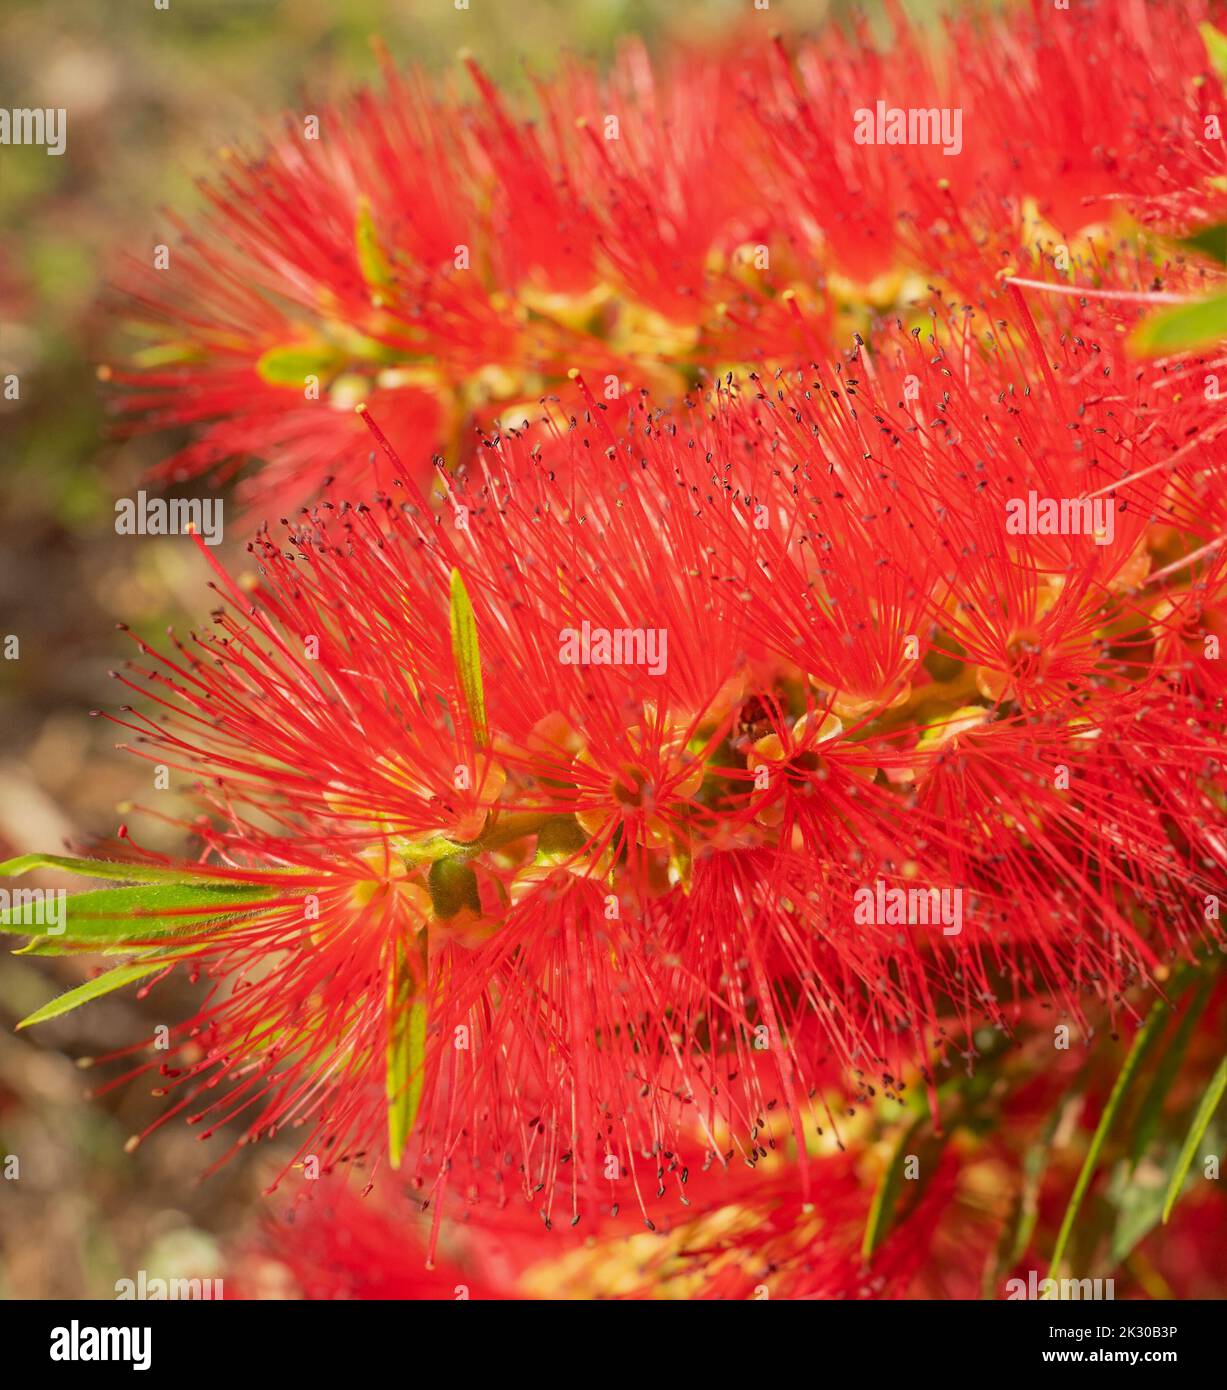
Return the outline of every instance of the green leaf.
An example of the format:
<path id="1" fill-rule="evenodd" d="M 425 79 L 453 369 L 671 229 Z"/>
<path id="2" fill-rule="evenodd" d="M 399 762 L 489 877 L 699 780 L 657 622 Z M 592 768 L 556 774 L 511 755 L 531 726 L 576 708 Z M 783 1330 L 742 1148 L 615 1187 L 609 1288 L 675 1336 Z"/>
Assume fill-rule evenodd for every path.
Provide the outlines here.
<path id="1" fill-rule="evenodd" d="M 386 1090 L 388 1113 L 389 1160 L 394 1169 L 399 1168 L 405 1145 L 416 1120 L 424 1085 L 424 1070 L 429 1004 L 417 996 L 418 984 L 402 946 L 398 941 L 388 973 L 387 1015 Z"/>
<path id="2" fill-rule="evenodd" d="M 1214 982 L 1212 974 L 1206 976 L 1184 1014 L 1171 1041 L 1163 1053 L 1135 1118 L 1130 1147 L 1130 1167 L 1135 1167 L 1149 1146 L 1157 1129 L 1162 1108 L 1170 1092 L 1197 1021 L 1206 1005 Z"/>
<path id="3" fill-rule="evenodd" d="M 394 275 L 392 266 L 382 250 L 371 212 L 369 200 L 364 196 L 359 200 L 356 219 L 355 236 L 356 252 L 360 268 L 367 284 L 376 289 L 385 288 L 393 283 Z"/>
<path id="4" fill-rule="evenodd" d="M 243 884 L 221 887 L 187 883 L 157 883 L 76 893 L 64 899 L 66 931 L 58 933 L 32 931 L 29 904 L 12 906 L 0 913 L 0 931 L 37 937 L 24 954 L 57 954 L 66 946 L 84 949 L 112 948 L 124 943 L 192 932 L 209 923 L 255 910 L 262 902 L 282 891 L 274 886 Z"/>
<path id="5" fill-rule="evenodd" d="M 1010 1219 L 1003 1227 L 997 1248 L 995 1265 L 989 1273 L 984 1292 L 986 1298 L 997 1298 L 997 1285 L 1006 1272 L 1014 1267 L 1029 1247 L 1038 1221 L 1040 1189 L 1050 1160 L 1052 1143 L 1059 1128 L 1073 1107 L 1081 1107 L 1084 1103 L 1083 1090 L 1087 1068 L 1084 1067 L 1071 1092 L 1065 1095 L 1049 1116 L 1040 1137 L 1027 1148 L 1022 1159 L 1019 1190 Z"/>
<path id="6" fill-rule="evenodd" d="M 1209 22 L 1202 21 L 1198 27 L 1207 51 L 1208 58 L 1216 74 L 1223 83 L 1227 86 L 1227 37 Z"/>
<path id="7" fill-rule="evenodd" d="M 463 691 L 477 745 L 484 745 L 488 738 L 478 637 L 475 616 L 469 596 L 459 571 L 452 568 L 450 587 L 450 621 L 453 656 L 459 682 Z"/>
<path id="8" fill-rule="evenodd" d="M 928 1123 L 928 1116 L 919 1116 L 902 1134 L 874 1193 L 862 1242 L 862 1259 L 869 1260 L 881 1244 L 890 1228 L 898 1201 L 906 1160 L 912 1149 L 914 1139 L 922 1127 Z"/>
<path id="9" fill-rule="evenodd" d="M 1167 1001 L 1158 999 L 1135 1036 L 1094 1133 L 1059 1230 L 1049 1269 L 1049 1277 L 1056 1277 L 1083 1199 L 1092 1179 L 1105 1139 L 1129 1093 L 1141 1067 L 1160 1036 L 1170 1011 Z"/>
<path id="10" fill-rule="evenodd" d="M 75 858 L 37 853 L 31 853 L 0 863 L 0 877 L 16 877 L 37 868 L 53 868 L 84 876 L 133 882 L 180 882 L 197 879 L 218 882 L 216 875 L 202 871 L 197 873 L 187 868 L 177 867 L 165 868 L 138 862 L 114 861 Z"/>
<path id="11" fill-rule="evenodd" d="M 1227 266 L 1227 224 L 1216 224 L 1203 227 L 1177 240 L 1177 244 L 1213 260 L 1221 266 Z"/>
<path id="12" fill-rule="evenodd" d="M 1227 1087 L 1227 1055 L 1221 1061 L 1205 1092 L 1202 1097 L 1172 1174 L 1165 1197 L 1162 1220 L 1166 1224 L 1180 1195 L 1194 1157 L 1216 1109 Z"/>
<path id="13" fill-rule="evenodd" d="M 1218 293 L 1202 299 L 1174 306 L 1147 316 L 1132 333 L 1129 344 L 1133 351 L 1143 354 L 1186 351 L 1214 344 L 1227 337 L 1227 293 Z"/>
<path id="14" fill-rule="evenodd" d="M 1105 1200 L 1114 1208 L 1115 1214 L 1111 1229 L 1107 1260 L 1114 1266 L 1123 1263 L 1137 1246 L 1159 1224 L 1167 1175 L 1170 1170 L 1169 1155 L 1164 1151 L 1155 1163 L 1148 1162 L 1133 1170 L 1125 1158 L 1116 1163 L 1104 1191 Z M 1174 1160 L 1175 1152 L 1173 1145 L 1170 1158 Z"/>
<path id="15" fill-rule="evenodd" d="M 168 962 L 162 959 L 152 962 L 139 962 L 114 968 L 85 983 L 70 990 L 52 1000 L 19 1022 L 16 1026 L 20 1029 L 58 1017 L 80 1006 L 137 980 L 167 968 Z"/>
<path id="16" fill-rule="evenodd" d="M 268 385 L 302 388 L 308 376 L 330 377 L 344 365 L 344 355 L 335 347 L 328 345 L 299 344 L 274 347 L 262 354 L 256 365 L 257 374 Z"/>

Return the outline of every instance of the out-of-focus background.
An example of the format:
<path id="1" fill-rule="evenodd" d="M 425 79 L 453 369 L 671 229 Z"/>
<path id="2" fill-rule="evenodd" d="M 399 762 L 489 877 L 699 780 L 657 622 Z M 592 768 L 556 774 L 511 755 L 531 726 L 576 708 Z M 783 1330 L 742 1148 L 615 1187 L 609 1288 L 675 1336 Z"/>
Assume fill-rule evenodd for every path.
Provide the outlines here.
<path id="1" fill-rule="evenodd" d="M 836 0 L 469 0 L 466 10 L 444 0 L 165 0 L 0 0 L 0 106 L 67 108 L 67 151 L 58 159 L 31 145 L 0 148 L 0 379 L 18 377 L 19 399 L 1 400 L 0 639 L 18 638 L 18 658 L 0 660 L 0 858 L 112 834 L 131 804 L 150 801 L 150 765 L 115 749 L 116 728 L 88 711 L 125 702 L 107 673 L 132 653 L 120 621 L 144 637 L 200 621 L 210 608 L 203 563 L 185 538 L 116 537 L 113 500 L 134 494 L 147 470 L 181 441 L 165 435 L 121 441 L 111 436 L 95 368 L 117 349 L 120 307 L 107 296 L 107 280 L 123 254 L 141 254 L 164 237 L 163 206 L 192 213 L 195 179 L 213 171 L 217 148 L 255 132 L 283 107 L 336 96 L 377 76 L 370 35 L 381 35 L 397 61 L 444 71 L 464 46 L 512 90 L 525 88 L 524 69 L 549 72 L 564 46 L 606 61 L 623 35 L 637 32 L 655 49 L 752 23 L 806 30 L 839 17 Z M 123 1143 L 162 1111 L 143 1082 L 88 1100 L 77 1058 L 103 1055 L 149 1035 L 164 1013 L 183 1016 L 190 986 L 160 987 L 148 1003 L 121 993 L 30 1032 L 14 1033 L 14 1022 L 86 975 L 86 963 L 15 956 L 0 947 L 0 1298 L 112 1297 L 119 1278 L 214 1274 L 224 1244 L 251 1236 L 275 1155 L 248 1150 L 202 1184 L 204 1157 L 191 1129 L 175 1121 L 130 1156 Z M 223 550 L 239 554 L 246 538 L 234 528 Z M 157 804 L 173 813 L 174 787 Z"/>

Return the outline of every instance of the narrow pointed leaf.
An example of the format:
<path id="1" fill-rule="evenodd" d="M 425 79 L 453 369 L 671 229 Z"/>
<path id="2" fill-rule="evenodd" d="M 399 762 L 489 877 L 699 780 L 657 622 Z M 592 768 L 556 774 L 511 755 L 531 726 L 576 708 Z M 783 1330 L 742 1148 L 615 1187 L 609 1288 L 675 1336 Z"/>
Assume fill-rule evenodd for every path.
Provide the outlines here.
<path id="1" fill-rule="evenodd" d="M 161 959 L 153 962 L 139 962 L 114 968 L 55 998 L 19 1022 L 16 1026 L 20 1029 L 61 1016 L 84 1004 L 140 979 L 166 969 L 168 962 Z"/>
<path id="2" fill-rule="evenodd" d="M 1007 1271 L 1013 1268 L 1029 1248 L 1038 1220 L 1040 1191 L 1050 1160 L 1053 1141 L 1071 1107 L 1081 1107 L 1084 1103 L 1083 1089 L 1085 1068 L 1073 1091 L 1054 1107 L 1039 1138 L 1026 1149 L 1022 1159 L 1019 1190 L 1010 1219 L 1003 1228 L 996 1252 L 996 1261 L 985 1288 L 985 1298 L 998 1297 L 996 1286 Z"/>
<path id="3" fill-rule="evenodd" d="M 197 879 L 218 882 L 214 875 L 178 867 L 162 867 L 141 863 L 79 858 L 37 853 L 31 853 L 0 863 L 0 877 L 16 877 L 35 869 L 50 868 L 84 876 L 130 882 L 180 882 Z"/>
<path id="4" fill-rule="evenodd" d="M 57 869 L 82 876 L 136 883 L 172 882 L 176 883 L 197 882 L 217 885 L 224 888 L 248 879 L 219 877 L 216 871 L 206 869 L 194 870 L 186 866 L 157 866 L 138 861 L 116 861 L 80 858 L 40 853 L 29 853 L 0 863 L 0 877 L 16 877 L 39 868 Z M 259 869 L 260 878 L 270 876 L 290 879 L 303 876 L 302 869 Z"/>
<path id="5" fill-rule="evenodd" d="M 1154 1072 L 1148 1089 L 1140 1105 L 1134 1122 L 1130 1146 L 1130 1165 L 1135 1168 L 1156 1134 L 1163 1105 L 1169 1094 L 1197 1022 L 1208 1000 L 1213 983 L 1213 976 L 1206 976 L 1180 1021 L 1173 1038 L 1165 1049 Z"/>
<path id="6" fill-rule="evenodd" d="M 369 200 L 364 197 L 359 200 L 355 228 L 355 247 L 360 269 L 368 285 L 375 289 L 385 288 L 392 283 L 394 276 L 392 267 L 382 249 L 370 208 Z"/>
<path id="7" fill-rule="evenodd" d="M 1170 1179 L 1163 1207 L 1163 1224 L 1167 1223 L 1178 1199 L 1198 1148 L 1227 1086 L 1227 1055 L 1221 1061 L 1201 1100 Z"/>
<path id="8" fill-rule="evenodd" d="M 1105 1139 L 1132 1088 L 1142 1066 L 1160 1036 L 1171 1009 L 1165 1000 L 1158 1000 L 1134 1038 L 1092 1138 L 1059 1230 L 1050 1265 L 1049 1276 L 1055 1277 L 1060 1267 L 1082 1202 L 1094 1174 Z"/>
<path id="9" fill-rule="evenodd" d="M 1147 316 L 1130 335 L 1129 345 L 1136 352 L 1146 355 L 1185 351 L 1215 344 L 1227 338 L 1227 294 L 1220 293 L 1185 304 L 1180 304 Z"/>
<path id="10" fill-rule="evenodd" d="M 928 1124 L 927 1115 L 913 1121 L 900 1138 L 873 1196 L 862 1243 L 862 1258 L 869 1260 L 884 1240 L 891 1226 L 901 1187 L 906 1159 L 912 1148 L 915 1138 L 923 1125 Z"/>
<path id="11" fill-rule="evenodd" d="M 450 594 L 450 620 L 453 655 L 458 679 L 463 691 L 476 742 L 480 746 L 487 742 L 487 728 L 478 637 L 475 616 L 469 596 L 459 571 L 454 568 L 451 573 Z"/>
<path id="12" fill-rule="evenodd" d="M 1211 23 L 1204 21 L 1198 25 L 1212 67 L 1222 82 L 1227 86 L 1227 37 Z"/>
<path id="13" fill-rule="evenodd" d="M 402 947 L 398 943 L 389 970 L 387 996 L 386 1090 L 388 1121 L 389 1161 L 394 1169 L 399 1167 L 405 1146 L 416 1120 L 424 1084 L 424 1065 L 429 1007 L 426 1001 L 417 997 L 418 985 Z"/>
<path id="14" fill-rule="evenodd" d="M 115 946 L 122 943 L 192 933 L 211 922 L 244 914 L 280 892 L 279 888 L 263 885 L 204 886 L 198 883 L 154 883 L 76 893 L 64 899 L 63 931 L 57 933 L 33 919 L 30 904 L 14 905 L 0 913 L 0 931 L 36 937 L 26 954 L 56 954 L 65 946 L 83 949 Z"/>
<path id="15" fill-rule="evenodd" d="M 262 381 L 269 385 L 302 388 L 308 376 L 331 377 L 344 365 L 344 356 L 336 347 L 329 345 L 296 344 L 280 346 L 269 349 L 256 362 L 256 371 Z"/>
<path id="16" fill-rule="evenodd" d="M 1227 224 L 1207 225 L 1177 240 L 1179 245 L 1215 261 L 1221 266 L 1227 266 Z"/>

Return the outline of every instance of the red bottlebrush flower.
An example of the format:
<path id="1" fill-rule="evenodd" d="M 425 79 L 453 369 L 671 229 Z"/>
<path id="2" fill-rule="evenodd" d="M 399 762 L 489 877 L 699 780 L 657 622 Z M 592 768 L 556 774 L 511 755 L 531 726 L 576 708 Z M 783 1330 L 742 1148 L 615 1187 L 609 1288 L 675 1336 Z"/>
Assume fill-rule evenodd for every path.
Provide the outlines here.
<path id="1" fill-rule="evenodd" d="M 522 411 L 579 369 L 600 383 L 607 399 L 645 385 L 676 395 L 702 365 L 731 357 L 746 313 L 763 314 L 762 347 L 800 345 L 795 318 L 764 294 L 753 251 L 765 227 L 746 172 L 739 181 L 709 178 L 727 102 L 723 68 L 679 66 L 676 83 L 658 92 L 642 51 L 630 49 L 606 85 L 577 65 L 539 94 L 548 118 L 537 126 L 513 114 L 471 59 L 467 65 L 480 99 L 474 106 L 434 94 L 420 77 L 402 78 L 385 62 L 386 91 L 323 110 L 305 130 L 290 121 L 257 157 L 228 152 L 224 176 L 203 188 L 207 206 L 198 226 L 175 222 L 180 236 L 167 265 L 128 267 L 124 284 L 154 345 L 136 356 L 136 370 L 103 370 L 127 389 L 122 408 L 149 426 L 200 425 L 200 436 L 160 468 L 168 480 L 205 472 L 224 480 L 254 454 L 266 464 L 245 486 L 249 499 L 283 507 L 315 496 L 335 474 L 340 496 L 371 488 L 352 405 L 365 400 L 397 437 L 422 440 L 422 463 L 440 449 L 456 458 L 468 443 L 467 423 Z"/>
<path id="2" fill-rule="evenodd" d="M 515 116 L 470 60 L 479 103 L 467 108 L 387 69 L 387 92 L 323 114 L 319 140 L 288 132 L 259 160 L 231 160 L 233 172 L 211 191 L 205 230 L 187 237 L 169 268 L 129 279 L 138 305 L 163 340 L 146 354 L 126 406 L 153 424 L 204 423 L 203 436 L 165 465 L 166 476 L 237 468 L 246 452 L 273 456 L 273 468 L 251 495 L 292 500 L 313 495 L 354 441 L 348 405 L 365 398 L 390 426 L 412 427 L 455 457 L 463 424 L 474 412 L 486 421 L 560 386 L 570 366 L 604 380 L 607 400 L 641 383 L 674 394 L 703 370 L 815 352 L 815 339 L 865 323 L 862 301 L 889 306 L 937 277 L 975 298 L 993 290 L 998 272 L 1028 264 L 1103 216 L 1099 195 L 1147 207 L 1179 188 L 1213 187 L 1222 147 L 1186 134 L 1206 99 L 1193 89 L 1174 125 L 1156 97 L 1205 64 L 1194 24 L 1158 25 L 1147 6 L 1129 5 L 1125 24 L 1107 24 L 1093 6 L 1071 15 L 950 21 L 946 64 L 933 56 L 933 41 L 901 22 L 887 54 L 863 30 L 799 45 L 792 58 L 777 43 L 722 59 L 687 58 L 658 74 L 633 45 L 604 84 L 573 63 L 556 82 L 537 84 L 545 119 L 536 127 Z M 957 110 L 968 144 L 949 160 L 936 140 L 905 147 L 860 142 L 857 119 L 888 86 L 899 110 Z M 1104 86 L 1107 128 L 1140 130 L 1140 161 L 1096 141 L 1089 84 L 1068 75 L 1088 53 L 1102 67 L 1137 73 L 1136 81 Z M 1051 138 L 1016 148 L 1015 134 L 1040 118 Z M 1156 140 L 1170 157 L 1148 185 Z M 1204 168 L 1180 156 L 1195 147 Z M 1078 241 L 1064 250 L 1081 264 Z"/>
<path id="3" fill-rule="evenodd" d="M 988 42 L 964 25 L 957 46 L 956 66 L 974 91 L 978 144 L 975 152 L 994 161 L 998 188 L 1021 189 L 1037 200 L 1039 213 L 1065 233 L 1108 218 L 1122 199 L 1129 210 L 1168 224 L 1192 210 L 1190 199 L 1210 197 L 1222 210 L 1224 196 L 1212 186 L 1227 170 L 1227 146 L 1204 118 L 1221 104 L 1222 86 L 1209 62 L 1198 25 L 1206 20 L 1221 23 L 1226 12 L 1219 2 L 1176 7 L 1135 0 L 1120 6 L 1088 5 L 1055 14 L 1036 0 L 1029 15 L 1023 7 L 998 21 Z"/>
<path id="4" fill-rule="evenodd" d="M 671 1213 L 657 1230 L 628 1235 L 616 1217 L 607 1217 L 586 1237 L 562 1228 L 543 1237 L 540 1222 L 525 1209 L 473 1211 L 471 1223 L 457 1214 L 443 1226 L 446 1262 L 435 1268 L 425 1261 L 423 1217 L 413 1202 L 395 1191 L 364 1197 L 336 1184 L 268 1231 L 262 1258 L 277 1261 L 305 1297 L 328 1298 L 709 1299 L 731 1300 L 974 1297 L 998 1227 L 960 1193 L 968 1156 L 948 1151 L 876 1249 L 867 1255 L 861 1247 L 872 1197 L 871 1163 L 863 1147 L 813 1160 L 817 1202 L 804 1199 L 796 1165 L 779 1157 L 756 1171 L 695 1173 L 688 1186 L 692 1203 Z"/>
<path id="5" fill-rule="evenodd" d="M 406 1202 L 391 1220 L 387 1204 L 360 1197 L 346 1184 L 331 1183 L 327 1196 L 316 1202 L 292 1206 L 275 1222 L 265 1224 L 263 1241 L 235 1254 L 237 1278 L 231 1280 L 241 1297 L 258 1297 L 270 1284 L 280 1297 L 286 1285 L 306 1300 L 458 1301 L 514 1298 L 514 1287 L 494 1261 L 484 1260 L 477 1265 L 449 1234 L 445 1256 L 434 1261 L 427 1260 L 425 1232 Z M 268 1265 L 271 1260 L 278 1274 L 274 1279 Z"/>
<path id="6" fill-rule="evenodd" d="M 125 280 L 154 343 L 114 377 L 128 388 L 123 409 L 149 425 L 192 424 L 198 436 L 161 468 L 163 477 L 228 476 L 252 456 L 264 461 L 244 495 L 282 511 L 339 477 L 338 497 L 374 485 L 350 406 L 366 400 L 395 438 L 416 440 L 411 465 L 439 451 L 455 463 L 468 455 L 471 422 L 520 421 L 531 402 L 560 391 L 576 367 L 608 402 L 646 385 L 663 401 L 731 366 L 819 357 L 870 325 L 870 311 L 903 311 L 946 285 L 961 299 L 996 304 L 1004 272 L 1121 294 L 1186 290 L 1190 276 L 1153 258 L 1105 256 L 1103 222 L 1120 206 L 1165 229 L 1222 207 L 1225 147 L 1210 125 L 1216 87 L 1195 22 L 1219 7 L 1131 4 L 952 18 L 935 38 L 898 18 L 886 51 L 862 27 L 795 44 L 751 42 L 713 57 L 693 54 L 655 69 L 639 46 L 629 45 L 607 81 L 576 62 L 537 88 L 539 123 L 514 112 L 470 59 L 476 103 L 385 67 L 386 89 L 321 112 L 316 129 L 291 124 L 258 156 L 229 155 L 224 175 L 205 188 L 206 212 L 162 267 L 133 267 Z M 886 113 L 935 113 L 939 129 L 887 137 Z"/>
<path id="7" fill-rule="evenodd" d="M 956 13 L 926 31 L 896 12 L 885 51 L 864 26 L 802 42 L 791 55 L 780 45 L 768 80 L 753 82 L 749 99 L 769 146 L 761 168 L 774 223 L 815 254 L 832 287 L 852 299 L 842 276 L 860 283 L 859 296 L 880 309 L 948 285 L 961 298 L 978 302 L 992 294 L 1000 273 L 1050 274 L 1055 259 L 1060 284 L 1099 285 L 1086 263 L 1091 237 L 1102 245 L 1133 234 L 1120 215 L 1125 212 L 1169 233 L 1222 218 L 1227 154 L 1216 115 L 1223 89 L 1208 60 L 1198 21 L 1223 19 L 1220 5 L 1087 4 L 1059 13 L 1038 1 L 992 14 Z M 889 113 L 949 118 L 947 126 L 905 134 L 887 129 Z M 1152 272 L 1112 287 L 1123 291 L 1151 288 Z M 874 118 L 858 133 L 853 116 Z"/>
<path id="8" fill-rule="evenodd" d="M 788 228 L 790 241 L 816 274 L 831 277 L 848 298 L 847 279 L 864 286 L 902 271 L 901 234 L 918 189 L 953 177 L 966 161 L 943 156 L 939 141 L 923 145 L 879 142 L 878 105 L 899 110 L 961 107 L 963 93 L 937 71 L 931 45 L 906 22 L 900 23 L 890 52 L 876 42 L 863 18 L 848 31 L 833 29 L 789 52 L 782 39 L 770 46 L 765 76 L 747 84 L 747 97 L 767 142 L 761 170 L 774 225 Z M 889 303 L 898 283 L 879 291 Z M 860 128 L 866 114 L 873 117 L 873 129 Z"/>
<path id="9" fill-rule="evenodd" d="M 1221 509 L 1219 473 L 1194 456 L 1203 403 L 1151 405 L 1161 376 L 1125 370 L 1113 337 L 1043 343 L 1024 312 L 1019 328 L 938 322 L 928 344 L 902 331 L 849 358 L 714 395 L 677 417 L 641 403 L 489 439 L 463 474 L 438 476 L 439 511 L 408 477 L 370 509 L 328 506 L 252 548 L 260 573 L 250 588 L 224 580 L 218 630 L 126 681 L 156 698 L 153 717 L 123 716 L 147 756 L 203 778 L 197 873 L 238 886 L 225 911 L 192 905 L 176 937 L 128 938 L 157 948 L 148 970 L 183 961 L 213 984 L 199 1015 L 178 1030 L 176 1063 L 161 1066 L 174 1108 L 212 1129 L 241 1116 L 246 1139 L 303 1125 L 296 1161 L 328 1168 L 363 1152 L 401 1163 L 437 1203 L 450 1182 L 497 1200 L 510 1182 L 576 1222 L 623 1201 L 647 1213 L 673 1189 L 659 1154 L 685 1166 L 739 1147 L 752 1156 L 757 1116 L 776 1105 L 793 1135 L 805 1134 L 810 1094 L 831 1059 L 881 1082 L 942 1052 L 981 1018 L 1007 1026 L 1028 994 L 1042 992 L 1080 1019 L 1220 930 L 1204 905 L 1224 867 L 1221 666 L 1187 651 L 1187 623 L 1222 606 L 1225 569 L 1202 528 Z M 1048 527 L 1015 505 L 1035 495 L 1057 505 Z"/>

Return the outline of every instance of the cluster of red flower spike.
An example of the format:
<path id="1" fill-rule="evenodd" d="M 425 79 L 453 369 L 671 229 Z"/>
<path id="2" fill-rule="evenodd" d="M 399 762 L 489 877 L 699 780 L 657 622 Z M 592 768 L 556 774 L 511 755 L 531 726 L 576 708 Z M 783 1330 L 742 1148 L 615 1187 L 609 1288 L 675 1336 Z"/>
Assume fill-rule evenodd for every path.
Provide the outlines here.
<path id="1" fill-rule="evenodd" d="M 256 536 L 250 581 L 219 574 L 215 628 L 121 674 L 141 703 L 115 716 L 141 755 L 202 778 L 193 881 L 226 890 L 226 912 L 183 909 L 174 939 L 151 932 L 147 973 L 186 967 L 213 983 L 201 1011 L 176 1032 L 177 1062 L 144 1061 L 180 1116 L 251 1140 L 298 1127 L 293 1164 L 398 1172 L 443 1226 L 459 1209 L 496 1230 L 521 1210 L 606 1235 L 618 1212 L 667 1228 L 685 1213 L 692 1246 L 764 1250 L 795 1293 L 884 1293 L 906 1288 L 934 1228 L 921 1222 L 871 1270 L 850 1259 L 865 1213 L 852 1159 L 834 1150 L 840 1086 L 866 1104 L 938 1087 L 978 1026 L 1016 1034 L 1040 1008 L 1090 1033 L 1215 937 L 1223 874 L 1227 491 L 1205 360 L 1131 358 L 1124 342 L 1154 292 L 1195 297 L 1215 271 L 1152 236 L 1223 215 L 1227 144 L 1204 133 L 1227 102 L 1187 5 L 1121 2 L 961 19 L 923 37 L 900 24 L 885 50 L 855 31 L 800 43 L 757 36 L 724 57 L 686 53 L 657 68 L 631 46 L 606 80 L 575 63 L 536 88 L 537 120 L 524 120 L 469 61 L 470 101 L 387 70 L 385 90 L 318 114 L 318 140 L 296 121 L 255 158 L 234 152 L 164 272 L 132 271 L 133 288 L 158 336 L 126 380 L 125 408 L 148 424 L 199 426 L 164 476 L 248 469 L 248 505 L 294 516 Z M 964 151 L 857 144 L 852 113 L 885 95 L 895 106 L 961 108 Z M 667 633 L 660 668 L 560 661 L 560 632 Z M 962 927 L 854 912 L 857 891 L 878 884 L 959 894 Z M 1010 506 L 1032 494 L 1109 508 L 1110 532 L 1017 535 Z M 686 1267 L 691 1292 L 753 1294 L 736 1259 Z M 174 871 L 125 836 L 121 857 Z"/>

